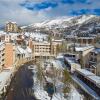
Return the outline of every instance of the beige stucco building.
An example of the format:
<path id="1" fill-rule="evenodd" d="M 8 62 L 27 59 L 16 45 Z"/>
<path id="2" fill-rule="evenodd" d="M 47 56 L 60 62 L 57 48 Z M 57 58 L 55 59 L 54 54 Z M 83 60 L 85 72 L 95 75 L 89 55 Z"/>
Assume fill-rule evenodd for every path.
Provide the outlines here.
<path id="1" fill-rule="evenodd" d="M 100 48 L 95 48 L 94 50 L 90 52 L 90 59 L 89 64 L 90 68 L 95 74 L 100 76 Z"/>
<path id="2" fill-rule="evenodd" d="M 87 65 L 89 61 L 90 56 L 90 52 L 94 49 L 94 46 L 78 46 L 80 47 L 75 47 L 75 51 L 78 55 L 79 53 L 79 61 L 83 69 L 84 68 L 89 67 Z"/>
<path id="3" fill-rule="evenodd" d="M 69 35 L 65 38 L 68 42 L 72 42 L 79 43 L 81 45 L 86 44 L 90 44 L 94 45 L 96 42 L 97 37 L 95 36 L 85 37 L 81 37 Z"/>
<path id="4" fill-rule="evenodd" d="M 14 31 L 14 33 L 18 32 L 18 27 L 16 23 L 17 22 L 7 22 L 5 28 L 5 32 L 9 32 L 13 33 Z"/>
<path id="5" fill-rule="evenodd" d="M 57 51 L 57 47 L 56 49 L 57 45 L 58 44 L 48 42 L 46 41 L 39 42 L 35 41 L 29 40 L 29 47 L 32 49 L 33 55 L 34 60 L 35 58 L 44 57 L 42 58 L 56 57 Z"/>
<path id="6" fill-rule="evenodd" d="M 15 45 L 12 43 L 6 43 L 5 46 L 5 68 L 12 67 L 14 66 L 15 60 Z"/>

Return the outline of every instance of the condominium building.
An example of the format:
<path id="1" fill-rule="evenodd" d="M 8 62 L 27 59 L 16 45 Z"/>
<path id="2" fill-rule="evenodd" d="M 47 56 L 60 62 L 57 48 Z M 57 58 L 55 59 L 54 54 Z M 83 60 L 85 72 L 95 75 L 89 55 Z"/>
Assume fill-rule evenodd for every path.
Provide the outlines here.
<path id="1" fill-rule="evenodd" d="M 5 68 L 13 67 L 15 62 L 15 45 L 12 43 L 6 43 L 5 46 Z"/>
<path id="2" fill-rule="evenodd" d="M 29 42 L 29 46 L 32 50 L 34 59 L 35 58 L 42 57 L 46 58 L 51 57 L 55 57 L 57 52 L 57 48 L 56 50 L 57 44 L 48 42 L 47 41 L 39 42 L 30 40 Z"/>
<path id="3" fill-rule="evenodd" d="M 90 44 L 94 45 L 96 41 L 96 37 L 78 37 L 77 39 L 77 43 L 84 44 Z"/>
<path id="4" fill-rule="evenodd" d="M 6 42 L 10 42 L 17 41 L 18 43 L 22 41 L 23 41 L 24 37 L 24 36 L 18 33 L 8 33 L 10 34 L 5 34 L 4 37 L 4 41 Z"/>
<path id="5" fill-rule="evenodd" d="M 92 71 L 93 72 L 97 75 L 99 75 L 100 77 L 100 48 L 95 48 L 94 50 L 90 52 L 90 59 L 89 64 L 90 68 Z"/>
<path id="6" fill-rule="evenodd" d="M 68 42 L 72 42 L 79 43 L 81 45 L 86 44 L 90 44 L 94 45 L 96 41 L 97 37 L 95 36 L 85 37 L 81 37 L 69 35 L 66 37 L 65 37 Z"/>
<path id="7" fill-rule="evenodd" d="M 87 65 L 89 61 L 90 56 L 90 52 L 94 49 L 94 46 L 88 46 L 90 45 L 86 46 L 77 46 L 75 47 L 75 51 L 78 55 L 79 53 L 79 61 L 81 65 L 83 68 L 88 67 Z"/>
<path id="8" fill-rule="evenodd" d="M 0 71 L 2 71 L 2 70 L 5 65 L 5 43 L 1 42 L 0 43 Z"/>
<path id="9" fill-rule="evenodd" d="M 18 27 L 16 23 L 17 22 L 7 22 L 5 28 L 5 32 L 9 32 L 13 33 L 14 31 L 14 33 L 18 32 Z"/>

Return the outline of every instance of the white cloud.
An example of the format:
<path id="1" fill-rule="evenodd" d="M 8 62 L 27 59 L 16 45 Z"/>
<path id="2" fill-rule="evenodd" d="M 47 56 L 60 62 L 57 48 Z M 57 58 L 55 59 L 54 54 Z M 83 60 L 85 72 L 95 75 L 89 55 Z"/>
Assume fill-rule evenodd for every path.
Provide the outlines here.
<path id="1" fill-rule="evenodd" d="M 12 20 L 10 21 L 15 21 L 19 24 L 30 24 L 34 22 L 38 22 L 44 20 L 55 17 L 64 16 L 68 14 L 71 10 L 76 10 L 83 9 L 87 8 L 85 9 L 90 9 L 99 8 L 100 6 L 100 1 L 98 0 L 89 0 L 93 2 L 93 3 L 89 5 L 83 4 L 77 4 L 77 3 L 72 5 L 68 4 L 61 4 L 59 1 L 61 0 L 0 0 L 0 24 L 4 24 L 7 21 Z M 20 6 L 21 3 L 26 2 L 24 1 L 35 3 L 33 4 L 38 3 L 45 1 L 52 1 L 59 2 L 59 6 L 54 8 L 52 8 L 50 7 L 42 10 L 36 11 L 37 10 L 32 11 Z"/>
<path id="2" fill-rule="evenodd" d="M 0 24 L 4 24 L 5 22 L 10 20 L 11 21 L 15 21 L 19 24 L 29 24 L 35 22 L 41 21 L 41 19 L 45 19 L 46 18 L 44 12 L 42 11 L 37 11 L 39 12 L 35 11 L 31 11 L 25 8 L 20 6 L 19 4 L 20 4 L 26 0 L 0 0 L 0 14 L 1 12 L 0 17 Z M 37 0 L 38 2 L 41 0 Z"/>

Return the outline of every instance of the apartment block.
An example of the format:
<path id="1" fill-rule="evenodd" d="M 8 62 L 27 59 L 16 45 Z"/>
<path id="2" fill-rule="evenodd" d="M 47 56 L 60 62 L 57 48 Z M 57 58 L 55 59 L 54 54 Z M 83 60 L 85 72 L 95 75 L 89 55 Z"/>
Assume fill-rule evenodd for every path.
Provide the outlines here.
<path id="1" fill-rule="evenodd" d="M 33 54 L 33 58 L 43 57 L 44 58 L 55 57 L 57 53 L 57 48 L 56 50 L 57 44 L 48 42 L 46 41 L 40 42 L 34 41 L 30 40 L 32 41 L 29 40 L 29 46 L 32 50 Z"/>
<path id="2" fill-rule="evenodd" d="M 86 44 L 90 44 L 94 45 L 96 42 L 97 37 L 96 36 L 92 36 L 86 37 L 87 36 L 83 37 L 85 36 L 81 37 L 68 35 L 68 36 L 64 38 L 69 42 L 73 42 L 78 43 L 81 45 Z"/>
<path id="3" fill-rule="evenodd" d="M 89 61 L 90 56 L 90 52 L 94 49 L 94 46 L 77 46 L 75 47 L 75 51 L 78 55 L 79 53 L 79 61 L 83 69 L 84 68 L 89 66 L 87 65 Z"/>
<path id="4" fill-rule="evenodd" d="M 15 45 L 12 43 L 6 43 L 5 46 L 5 68 L 13 67 L 15 62 Z"/>
<path id="5" fill-rule="evenodd" d="M 89 64 L 91 71 L 95 73 L 95 74 L 100 76 L 100 48 L 95 48 L 94 50 L 90 52 L 90 59 Z"/>
<path id="6" fill-rule="evenodd" d="M 9 32 L 14 33 L 18 32 L 18 27 L 16 23 L 17 22 L 7 22 L 5 26 L 5 32 Z"/>

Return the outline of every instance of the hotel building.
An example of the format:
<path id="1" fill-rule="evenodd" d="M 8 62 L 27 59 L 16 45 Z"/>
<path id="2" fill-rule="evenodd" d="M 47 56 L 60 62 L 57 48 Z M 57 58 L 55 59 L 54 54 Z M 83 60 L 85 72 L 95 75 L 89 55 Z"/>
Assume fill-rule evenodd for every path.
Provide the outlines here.
<path id="1" fill-rule="evenodd" d="M 29 42 L 29 46 L 32 50 L 33 54 L 33 58 L 37 58 L 41 57 L 46 58 L 52 57 L 56 57 L 57 51 L 57 47 L 56 49 L 57 45 L 58 44 L 47 42 L 48 41 L 39 42 L 30 40 Z"/>

